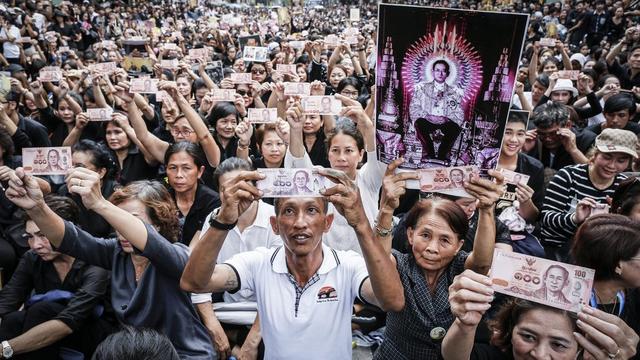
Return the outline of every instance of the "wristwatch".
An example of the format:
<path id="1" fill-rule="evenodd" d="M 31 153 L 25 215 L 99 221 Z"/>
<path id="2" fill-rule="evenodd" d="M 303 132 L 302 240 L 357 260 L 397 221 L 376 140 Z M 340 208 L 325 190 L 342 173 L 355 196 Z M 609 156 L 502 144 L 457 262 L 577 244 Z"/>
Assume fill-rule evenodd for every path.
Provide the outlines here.
<path id="1" fill-rule="evenodd" d="M 5 359 L 10 359 L 13 355 L 13 350 L 11 346 L 8 341 L 4 340 L 6 341 L 2 341 L 2 357 Z"/>
<path id="2" fill-rule="evenodd" d="M 221 223 L 216 219 L 220 211 L 220 208 L 216 208 L 211 214 L 211 216 L 209 221 L 209 225 L 213 228 L 221 230 L 225 230 L 227 231 L 231 230 L 236 226 L 237 222 L 237 219 L 234 223 L 230 224 Z"/>

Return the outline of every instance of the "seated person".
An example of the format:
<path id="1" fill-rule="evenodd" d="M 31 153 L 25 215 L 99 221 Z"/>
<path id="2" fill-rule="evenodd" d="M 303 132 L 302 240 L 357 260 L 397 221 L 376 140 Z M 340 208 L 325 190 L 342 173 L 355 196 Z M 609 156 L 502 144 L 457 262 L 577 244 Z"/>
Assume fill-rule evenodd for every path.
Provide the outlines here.
<path id="1" fill-rule="evenodd" d="M 535 126 L 535 130 L 529 132 L 527 142 L 523 148 L 529 155 L 542 162 L 545 169 L 545 184 L 555 172 L 568 165 L 585 164 L 588 160 L 585 155 L 595 138 L 595 134 L 583 131 L 579 132 L 572 128 L 572 123 L 569 117 L 569 109 L 562 104 L 550 103 L 539 106 L 535 109 L 530 119 Z"/>
<path id="2" fill-rule="evenodd" d="M 104 303 L 109 279 L 107 271 L 70 256 L 54 251 L 49 241 L 34 221 L 26 217 L 26 237 L 31 250 L 24 254 L 13 276 L 0 292 L 0 315 L 2 319 L 0 327 L 0 338 L 3 358 L 8 358 L 12 355 L 25 354 L 19 358 L 32 359 L 58 359 L 59 348 L 63 347 L 82 352 L 88 359 L 102 339 L 108 335 L 112 328 L 110 310 Z M 76 204 L 68 197 L 50 196 L 46 198 L 47 205 L 57 214 L 67 221 L 78 222 L 79 210 Z M 23 311 L 18 309 L 25 303 Z"/>
<path id="3" fill-rule="evenodd" d="M 193 251 L 181 280 L 182 289 L 197 292 L 252 290 L 256 295 L 265 347 L 265 358 L 274 359 L 298 358 L 303 354 L 313 354 L 313 358 L 342 359 L 352 357 L 351 318 L 353 301 L 357 298 L 386 310 L 399 311 L 404 305 L 402 286 L 392 257 L 380 242 L 375 240 L 372 228 L 369 224 L 356 183 L 342 171 L 331 169 L 318 169 L 318 173 L 339 184 L 322 192 L 323 197 L 278 198 L 275 202 L 275 215 L 269 219 L 274 232 L 282 237 L 284 246 L 267 249 L 263 248 L 239 254 L 222 264 L 215 264 L 229 231 L 238 225 L 239 216 L 263 195 L 251 182 L 265 178 L 261 173 L 242 171 L 220 186 L 222 207 L 211 216 L 209 229 Z M 329 200 L 355 232 L 365 258 L 351 251 L 337 251 L 323 244 L 322 237 L 331 227 L 333 215 L 327 213 Z"/>

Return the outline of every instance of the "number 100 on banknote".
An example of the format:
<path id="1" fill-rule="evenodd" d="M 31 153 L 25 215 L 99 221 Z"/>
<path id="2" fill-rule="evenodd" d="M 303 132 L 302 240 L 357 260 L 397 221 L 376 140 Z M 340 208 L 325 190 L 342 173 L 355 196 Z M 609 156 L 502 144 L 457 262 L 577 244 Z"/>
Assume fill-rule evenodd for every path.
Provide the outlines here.
<path id="1" fill-rule="evenodd" d="M 587 304 L 590 298 L 594 279 L 595 271 L 591 269 L 512 252 L 507 252 L 495 249 L 490 276 L 493 289 L 497 292 L 573 312 L 579 312 L 582 305 Z"/>

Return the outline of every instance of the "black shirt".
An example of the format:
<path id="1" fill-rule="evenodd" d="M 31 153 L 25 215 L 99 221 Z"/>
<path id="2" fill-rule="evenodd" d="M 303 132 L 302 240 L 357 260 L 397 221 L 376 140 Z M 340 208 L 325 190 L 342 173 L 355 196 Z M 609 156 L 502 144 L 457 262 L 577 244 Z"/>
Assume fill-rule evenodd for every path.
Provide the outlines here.
<path id="1" fill-rule="evenodd" d="M 46 127 L 38 122 L 34 120 L 27 118 L 23 117 L 19 114 L 19 120 L 17 126 L 18 128 L 26 133 L 31 141 L 32 147 L 51 147 L 51 142 L 48 136 L 48 132 Z"/>
<path id="2" fill-rule="evenodd" d="M 129 146 L 127 156 L 124 160 L 121 168 L 118 160 L 116 162 L 118 166 L 118 171 L 116 177 L 116 181 L 123 186 L 131 182 L 139 180 L 150 180 L 156 178 L 158 171 L 158 166 L 149 165 L 145 159 L 143 153 L 138 148 L 138 147 L 133 144 Z M 118 159 L 115 151 L 110 150 L 113 158 Z"/>
<path id="3" fill-rule="evenodd" d="M 331 167 L 330 163 L 328 159 L 328 155 L 326 145 L 326 137 L 323 129 L 321 128 L 316 134 L 316 139 L 311 149 L 306 149 L 313 165 L 321 166 L 327 168 Z"/>
<path id="4" fill-rule="evenodd" d="M 205 219 L 214 209 L 219 207 L 221 203 L 218 193 L 210 189 L 210 188 L 199 182 L 197 187 L 194 201 L 186 217 L 182 214 L 179 216 L 183 217 L 184 222 L 182 228 L 180 242 L 188 246 L 197 231 L 201 230 Z M 174 190 L 170 188 L 170 192 L 174 200 L 176 199 Z"/>
<path id="5" fill-rule="evenodd" d="M 546 168 L 551 168 L 555 170 L 559 170 L 566 166 L 575 164 L 570 154 L 566 151 L 561 144 L 555 151 L 555 156 L 551 159 L 550 151 L 547 149 L 538 141 L 535 147 L 530 151 L 527 154 L 542 162 L 543 166 Z M 595 140 L 596 135 L 590 131 L 577 131 L 576 129 L 572 129 L 576 135 L 576 144 L 578 149 L 585 155 Z"/>
<path id="6" fill-rule="evenodd" d="M 629 121 L 623 129 L 623 130 L 627 130 L 632 132 L 636 134 L 636 135 L 640 135 L 640 124 Z M 602 131 L 603 130 L 602 126 L 604 123 L 600 124 L 596 124 L 586 127 L 585 130 L 593 132 L 595 135 L 599 135 Z"/>
<path id="7" fill-rule="evenodd" d="M 111 226 L 104 218 L 93 211 L 86 209 L 79 195 L 69 193 L 66 184 L 58 190 L 58 194 L 72 198 L 80 208 L 80 213 L 84 215 L 80 217 L 79 224 L 84 230 L 97 237 L 106 238 L 114 236 L 113 230 Z M 101 188 L 103 197 L 107 200 L 119 185 L 114 179 L 103 179 L 103 183 Z"/>
<path id="8" fill-rule="evenodd" d="M 105 305 L 107 311 L 110 306 L 105 302 L 109 281 L 108 271 L 98 267 L 90 265 L 79 259 L 75 260 L 65 279 L 61 281 L 52 263 L 43 260 L 33 251 L 28 251 L 23 256 L 10 281 L 0 290 L 0 316 L 4 316 L 19 309 L 22 305 L 31 295 L 32 291 L 36 294 L 43 294 L 52 290 L 64 290 L 75 294 L 68 302 L 65 309 L 56 315 L 53 319 L 60 320 L 73 330 L 78 330 L 92 315 L 97 305 Z"/>

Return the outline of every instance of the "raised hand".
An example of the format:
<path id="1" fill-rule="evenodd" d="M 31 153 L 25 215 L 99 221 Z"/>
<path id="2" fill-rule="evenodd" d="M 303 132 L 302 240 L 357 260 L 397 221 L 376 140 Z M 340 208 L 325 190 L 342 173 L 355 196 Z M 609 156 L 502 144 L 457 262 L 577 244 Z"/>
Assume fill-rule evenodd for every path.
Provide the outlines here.
<path id="1" fill-rule="evenodd" d="M 348 177 L 343 171 L 329 168 L 317 168 L 316 171 L 321 175 L 326 177 L 337 185 L 329 188 L 321 190 L 321 194 L 327 198 L 334 206 L 339 213 L 344 216 L 350 226 L 355 228 L 362 224 L 370 225 L 363 206 L 358 188 L 355 182 Z"/>
<path id="2" fill-rule="evenodd" d="M 395 174 L 396 169 L 404 162 L 404 158 L 399 158 L 388 164 L 384 177 L 382 187 L 382 191 L 380 203 L 380 209 L 393 212 L 399 205 L 400 199 L 406 192 L 406 180 L 419 180 L 419 175 L 417 171 L 412 171 L 402 172 Z"/>
<path id="3" fill-rule="evenodd" d="M 266 177 L 256 171 L 240 171 L 232 178 L 223 184 L 220 184 L 220 192 L 221 206 L 220 211 L 217 217 L 218 221 L 225 224 L 232 224 L 236 222 L 241 214 L 248 209 L 252 202 L 258 200 L 263 195 L 261 191 L 256 188 L 253 182 Z"/>
<path id="4" fill-rule="evenodd" d="M 235 129 L 235 133 L 239 140 L 239 145 L 249 146 L 253 132 L 253 125 L 246 119 L 239 122 Z"/>
<path id="5" fill-rule="evenodd" d="M 461 274 L 456 276 L 452 284 L 449 288 L 449 301 L 452 314 L 463 324 L 469 326 L 473 326 L 478 325 L 483 315 L 491 306 L 494 292 L 491 286 L 491 281 L 488 277 L 467 269 Z"/>
<path id="6" fill-rule="evenodd" d="M 25 174 L 23 168 L 19 167 L 15 171 L 8 174 L 9 179 L 8 183 L 9 187 L 5 193 L 6 197 L 16 205 L 24 210 L 30 210 L 38 206 L 42 206 L 44 203 L 44 196 L 36 180 L 30 175 Z"/>
<path id="7" fill-rule="evenodd" d="M 640 339 L 637 333 L 624 322 L 625 321 L 616 316 L 588 306 L 584 306 L 582 312 L 578 313 L 578 319 L 577 324 L 582 333 L 574 332 L 574 336 L 579 344 L 585 351 L 583 359 L 629 359 L 634 357 Z"/>
<path id="8" fill-rule="evenodd" d="M 478 200 L 478 209 L 484 209 L 491 208 L 505 192 L 504 183 L 504 176 L 499 171 L 493 170 L 489 170 L 489 175 L 495 179 L 495 182 L 487 179 L 483 179 L 478 176 L 474 176 L 469 180 L 464 182 L 464 187 L 467 192 Z"/>
<path id="9" fill-rule="evenodd" d="M 93 171 L 86 168 L 78 167 L 69 170 L 65 178 L 66 183 L 70 193 L 77 194 L 80 196 L 85 207 L 90 210 L 94 210 L 105 203 L 106 201 L 103 196 L 101 190 L 100 175 Z"/>

